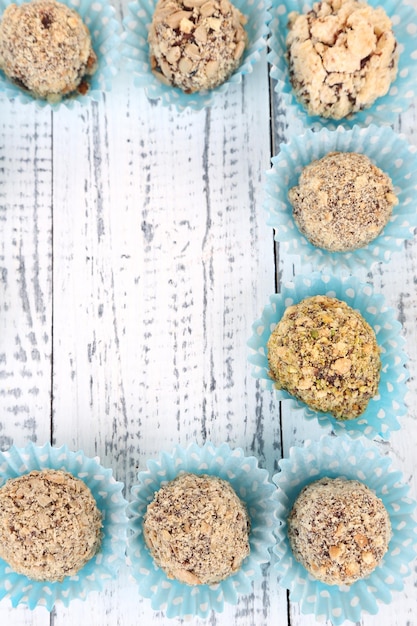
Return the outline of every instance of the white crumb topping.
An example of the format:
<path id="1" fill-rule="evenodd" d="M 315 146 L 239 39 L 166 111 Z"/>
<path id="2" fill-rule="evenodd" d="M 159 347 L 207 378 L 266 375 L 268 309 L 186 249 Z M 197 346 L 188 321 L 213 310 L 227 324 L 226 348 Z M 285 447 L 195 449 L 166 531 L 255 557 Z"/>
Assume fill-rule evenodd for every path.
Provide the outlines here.
<path id="1" fill-rule="evenodd" d="M 340 119 L 372 105 L 376 99 L 386 94 L 396 76 L 399 56 L 397 43 L 392 28 L 392 23 L 382 6 L 372 7 L 365 2 L 354 0 L 325 0 L 314 3 L 312 9 L 303 15 L 293 11 L 289 16 L 289 30 L 287 38 L 287 53 L 290 77 L 295 93 L 310 115 L 318 115 L 329 118 Z"/>

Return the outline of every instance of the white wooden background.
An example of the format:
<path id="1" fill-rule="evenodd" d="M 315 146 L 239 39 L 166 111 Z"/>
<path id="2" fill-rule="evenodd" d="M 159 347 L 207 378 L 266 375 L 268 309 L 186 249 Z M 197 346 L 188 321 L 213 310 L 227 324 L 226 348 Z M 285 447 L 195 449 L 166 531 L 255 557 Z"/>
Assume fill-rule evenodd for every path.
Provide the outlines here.
<path id="1" fill-rule="evenodd" d="M 179 113 L 151 102 L 120 73 L 104 102 L 73 111 L 61 110 L 55 113 L 0 100 L 0 449 L 29 442 L 63 444 L 100 458 L 126 486 L 126 497 L 139 469 L 144 469 L 146 460 L 179 444 L 227 441 L 258 457 L 261 465 L 275 474 L 278 460 L 293 445 L 321 435 L 325 431 L 309 421 L 299 422 L 251 377 L 246 344 L 252 324 L 282 280 L 310 269 L 277 251 L 262 205 L 265 173 L 282 140 L 301 130 L 272 91 L 265 54 L 253 72 L 206 111 Z M 417 497 L 416 427 L 417 365 L 417 241 L 411 242 L 388 264 L 358 275 L 383 293 L 403 324 L 410 358 L 409 413 L 389 443 L 381 444 Z M 140 598 L 126 569 L 117 582 L 66 609 L 59 605 L 50 615 L 45 609 L 12 608 L 7 598 L 0 602 L 0 626 L 125 626 L 180 623 L 150 609 L 150 600 Z M 193 619 L 192 624 L 218 626 L 311 626 L 316 623 L 312 616 L 303 616 L 279 586 L 273 569 L 265 566 L 263 580 L 255 585 L 252 594 L 206 620 Z M 417 626 L 417 570 L 413 572 L 390 606 L 382 606 L 377 616 L 363 616 L 362 626 Z M 416 102 L 396 125 L 417 146 Z M 120 18 L 126 6 L 117 5 Z"/>

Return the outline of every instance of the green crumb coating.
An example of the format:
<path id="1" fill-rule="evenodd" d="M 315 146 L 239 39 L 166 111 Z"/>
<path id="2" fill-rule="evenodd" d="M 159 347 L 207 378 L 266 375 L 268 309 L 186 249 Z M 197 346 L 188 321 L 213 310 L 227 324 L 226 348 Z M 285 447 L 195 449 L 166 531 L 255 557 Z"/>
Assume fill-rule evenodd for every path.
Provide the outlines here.
<path id="1" fill-rule="evenodd" d="M 319 295 L 307 298 L 295 305 L 288 307 L 269 338 L 267 346 L 268 350 L 269 374 L 274 380 L 277 388 L 283 389 L 317 411 L 330 413 L 339 420 L 355 419 L 366 410 L 369 400 L 377 394 L 381 368 L 380 351 L 374 331 L 359 313 L 339 299 Z"/>

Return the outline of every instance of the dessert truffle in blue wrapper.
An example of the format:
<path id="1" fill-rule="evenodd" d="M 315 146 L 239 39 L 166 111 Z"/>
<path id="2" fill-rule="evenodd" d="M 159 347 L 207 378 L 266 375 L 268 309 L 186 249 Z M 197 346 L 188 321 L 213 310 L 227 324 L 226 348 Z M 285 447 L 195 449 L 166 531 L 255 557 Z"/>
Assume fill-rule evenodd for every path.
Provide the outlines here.
<path id="1" fill-rule="evenodd" d="M 252 335 L 248 342 L 250 350 L 248 359 L 252 366 L 252 375 L 260 380 L 263 387 L 272 391 L 282 400 L 290 400 L 293 407 L 299 409 L 300 418 L 317 419 L 322 426 L 331 427 L 337 433 L 346 433 L 353 437 L 365 436 L 372 439 L 378 436 L 389 439 L 391 431 L 400 429 L 399 418 L 407 414 L 404 402 L 408 373 L 405 367 L 406 356 L 403 350 L 404 340 L 401 334 L 401 325 L 395 318 L 394 311 L 385 305 L 383 295 L 373 293 L 371 285 L 360 282 L 353 277 L 336 278 L 325 274 L 314 273 L 310 276 L 297 276 L 292 283 L 284 284 L 280 294 L 275 294 L 270 297 L 270 304 L 264 308 L 261 318 L 254 322 Z M 278 389 L 276 383 L 270 373 L 267 344 L 274 329 L 288 307 L 312 296 L 325 296 L 338 299 L 359 313 L 374 331 L 380 351 L 381 368 L 377 394 L 369 400 L 364 412 L 354 419 L 338 419 L 330 413 L 315 410 L 283 389 Z"/>
<path id="2" fill-rule="evenodd" d="M 252 581 L 261 578 L 261 564 L 270 561 L 270 551 L 274 543 L 273 533 L 275 505 L 275 487 L 269 482 L 267 471 L 258 467 L 255 457 L 246 457 L 240 448 L 232 449 L 225 443 L 217 447 L 207 441 L 202 447 L 192 444 L 185 449 L 177 445 L 172 454 L 161 453 L 159 459 L 146 462 L 148 469 L 138 473 L 138 482 L 132 489 L 132 499 L 129 506 L 131 535 L 128 542 L 128 553 L 133 575 L 137 581 L 139 593 L 150 599 L 154 609 L 164 611 L 168 617 L 183 617 L 192 616 L 207 617 L 211 611 L 222 612 L 225 603 L 235 604 L 239 594 L 251 593 Z M 226 480 L 246 508 L 250 521 L 249 543 L 250 551 L 237 572 L 214 584 L 190 584 L 168 577 L 163 569 L 155 563 L 144 537 L 143 523 L 148 507 L 162 487 L 171 485 L 173 481 L 185 474 L 203 475 Z"/>
<path id="3" fill-rule="evenodd" d="M 125 562 L 126 533 L 127 529 L 126 501 L 122 495 L 123 484 L 113 478 L 111 469 L 107 469 L 100 465 L 97 459 L 86 457 L 82 451 L 72 452 L 65 446 L 55 448 L 49 444 L 39 447 L 31 443 L 24 448 L 11 447 L 8 451 L 0 452 L 0 488 L 12 484 L 7 482 L 11 479 L 20 479 L 30 474 L 34 476 L 46 475 L 60 483 L 57 477 L 62 476 L 82 481 L 90 491 L 101 517 L 101 536 L 94 555 L 73 575 L 64 575 L 61 581 L 57 576 L 52 582 L 38 577 L 39 567 L 37 568 L 36 579 L 16 572 L 6 561 L 0 559 L 0 598 L 9 597 L 13 606 L 21 604 L 27 605 L 30 610 L 42 605 L 50 612 L 56 603 L 61 603 L 66 606 L 74 599 L 84 600 L 90 591 L 100 591 L 108 581 L 117 577 L 119 569 Z M 48 526 L 39 527 L 39 538 L 46 536 Z M 48 494 L 42 494 L 42 501 L 49 498 Z M 23 520 L 27 517 L 24 511 L 19 519 Z M 72 521 L 68 518 L 68 529 Z M 25 529 L 21 529 L 23 537 Z"/>
<path id="4" fill-rule="evenodd" d="M 153 66 L 148 38 L 158 0 L 142 0 L 128 4 L 128 14 L 123 21 L 125 32 L 122 53 L 127 60 L 127 68 L 133 75 L 135 85 L 144 89 L 149 99 L 160 100 L 163 105 L 173 105 L 180 111 L 186 109 L 200 110 L 212 105 L 219 93 L 224 93 L 231 84 L 239 84 L 242 80 L 242 76 L 252 72 L 253 66 L 261 58 L 261 54 L 266 48 L 266 40 L 268 29 L 270 0 L 262 0 L 252 2 L 245 0 L 233 0 L 232 5 L 245 17 L 246 44 L 237 67 L 227 79 L 216 87 L 187 92 L 187 87 L 193 90 L 194 80 L 202 71 L 203 60 L 198 58 L 206 48 L 207 28 L 198 28 L 198 35 L 192 20 L 186 19 L 183 26 L 185 39 L 190 51 L 188 55 L 178 57 L 180 46 L 177 41 L 171 52 L 164 49 L 163 64 L 169 63 L 175 74 L 184 73 L 185 79 L 178 82 L 186 89 L 172 86 L 172 80 L 167 80 L 162 73 Z M 190 0 L 184 3 L 184 11 L 177 11 L 173 18 L 180 14 L 189 15 L 194 9 L 198 11 L 202 3 Z M 209 71 L 203 73 L 212 75 L 219 62 L 211 60 Z M 207 19 L 212 20 L 216 30 L 220 18 L 208 16 Z M 236 49 L 243 48 L 243 40 Z M 208 10 L 209 2 L 204 10 Z M 199 53 L 196 48 L 202 48 Z M 198 39 L 195 43 L 194 38 Z"/>
<path id="5" fill-rule="evenodd" d="M 115 9 L 108 0 L 17 0 L 14 4 L 8 0 L 0 0 L 0 38 L 4 40 L 4 56 L 0 45 L 0 89 L 9 99 L 15 99 L 24 104 L 33 103 L 40 108 L 47 106 L 57 111 L 61 105 L 72 109 L 76 103 L 85 104 L 93 100 L 102 100 L 103 93 L 111 90 L 113 76 L 118 72 L 121 26 L 115 17 Z M 25 42 L 26 32 L 31 32 L 33 36 Z M 89 30 L 86 37 L 85 27 Z"/>
<path id="6" fill-rule="evenodd" d="M 355 267 L 363 266 L 369 269 L 377 262 L 388 262 L 394 253 L 403 250 L 405 241 L 414 237 L 414 232 L 417 226 L 416 198 L 417 194 L 417 150 L 401 136 L 388 127 L 379 127 L 372 125 L 365 129 L 357 126 L 347 130 L 340 127 L 336 132 L 324 128 L 317 132 L 309 130 L 301 135 L 292 137 L 288 142 L 281 145 L 279 154 L 272 159 L 272 168 L 267 172 L 265 206 L 268 216 L 268 224 L 274 228 L 274 236 L 286 253 L 298 255 L 303 261 L 312 263 L 315 268 L 336 268 L 354 273 Z M 391 215 L 382 232 L 366 245 L 352 250 L 336 252 L 313 245 L 299 230 L 293 216 L 293 208 L 288 196 L 289 190 L 298 184 L 299 178 L 304 168 L 314 161 L 321 159 L 332 152 L 355 153 L 368 157 L 371 163 L 391 179 L 393 187 L 398 203 L 393 207 Z M 326 232 L 326 223 L 323 222 L 322 231 Z M 368 187 L 366 193 L 370 193 Z"/>
<path id="7" fill-rule="evenodd" d="M 404 589 L 404 579 L 410 572 L 410 565 L 415 556 L 417 525 L 414 517 L 416 504 L 408 495 L 409 487 L 405 484 L 401 473 L 392 467 L 391 459 L 381 455 L 377 447 L 366 440 L 354 440 L 344 437 L 325 437 L 317 442 L 308 442 L 302 447 L 291 447 L 288 456 L 279 462 L 279 472 L 272 478 L 278 488 L 279 509 L 278 514 L 280 525 L 277 530 L 278 541 L 274 549 L 278 560 L 275 565 L 280 585 L 290 590 L 290 601 L 299 603 L 302 614 L 313 614 L 319 622 L 328 619 L 335 626 L 348 622 L 359 622 L 363 613 L 376 614 L 382 605 L 390 603 L 395 593 Z M 325 478 L 332 480 L 341 478 L 358 482 L 367 487 L 382 503 L 390 519 L 391 535 L 387 549 L 381 561 L 368 576 L 359 579 L 349 585 L 330 585 L 319 581 L 294 557 L 289 540 L 287 521 L 294 504 L 303 488 Z"/>
<path id="8" fill-rule="evenodd" d="M 397 119 L 399 114 L 408 108 L 416 95 L 417 73 L 417 58 L 415 53 L 417 42 L 417 13 L 411 5 L 400 0 L 390 0 L 382 5 L 375 0 L 370 0 L 366 4 L 373 9 L 383 10 L 392 23 L 392 32 L 397 43 L 395 51 L 398 56 L 398 66 L 395 79 L 385 95 L 378 97 L 370 106 L 349 114 L 339 119 L 328 118 L 321 115 L 308 114 L 304 105 L 298 100 L 290 79 L 290 74 L 287 51 L 288 22 L 293 19 L 292 13 L 305 14 L 313 7 L 313 1 L 307 4 L 302 0 L 273 0 L 271 11 L 270 38 L 268 42 L 270 50 L 268 58 L 271 64 L 271 77 L 276 79 L 275 91 L 282 96 L 285 103 L 303 122 L 307 128 L 326 126 L 333 129 L 341 124 L 347 127 L 357 124 L 364 126 L 372 123 L 381 124 L 391 124 Z M 341 78 L 342 64 L 333 56 L 326 70 L 335 74 L 329 78 L 329 90 L 334 89 L 333 95 L 322 94 L 323 101 L 334 103 L 334 99 L 340 97 L 335 94 L 350 91 Z M 380 64 L 380 45 L 386 33 L 381 36 L 377 27 L 375 32 L 377 59 L 374 64 L 367 52 L 365 57 L 361 60 L 359 74 L 369 62 L 369 71 L 373 73 Z M 320 56 L 329 44 L 333 45 L 333 39 L 321 32 L 315 32 L 313 36 L 318 38 L 323 49 L 317 50 Z M 342 47 L 354 47 L 370 40 L 363 34 L 358 35 L 354 42 L 345 43 Z M 369 89 L 364 89 L 362 76 L 355 86 L 360 85 L 361 94 L 368 93 Z M 371 75 L 369 88 L 380 85 L 381 80 L 373 81 L 375 77 Z M 321 70 L 316 67 L 311 73 L 318 79 Z M 346 67 L 346 76 L 352 76 L 353 68 Z M 303 67 L 307 67 L 311 62 L 311 55 Z M 324 26 L 321 17 L 317 28 Z M 346 32 L 343 36 L 352 37 L 352 32 Z M 355 30 L 351 23 L 346 31 Z M 354 100 L 350 93 L 346 101 Z M 388 61 L 387 72 L 391 71 Z M 359 19 L 355 25 L 361 26 Z"/>

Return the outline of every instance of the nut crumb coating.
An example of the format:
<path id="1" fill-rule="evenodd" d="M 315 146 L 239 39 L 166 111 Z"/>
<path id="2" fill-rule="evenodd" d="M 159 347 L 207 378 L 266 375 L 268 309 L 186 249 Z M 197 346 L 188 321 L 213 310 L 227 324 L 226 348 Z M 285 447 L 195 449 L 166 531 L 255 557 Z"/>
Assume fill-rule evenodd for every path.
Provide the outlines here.
<path id="1" fill-rule="evenodd" d="M 66 577 L 77 573 L 100 549 L 102 534 L 102 517 L 90 490 L 84 482 L 68 473 L 60 470 L 45 469 L 41 471 L 33 471 L 28 474 L 8 480 L 0 489 L 0 557 L 6 561 L 14 571 L 35 580 L 52 582 L 61 581 Z"/>
<path id="2" fill-rule="evenodd" d="M 245 28 L 246 19 L 237 8 L 233 6 L 229 0 L 158 0 L 153 17 L 148 38 L 150 49 L 151 68 L 155 76 L 165 84 L 180 88 L 186 93 L 191 93 L 213 89 L 226 81 L 240 64 L 247 40 Z"/>
<path id="3" fill-rule="evenodd" d="M 214 476 L 185 473 L 161 487 L 148 507 L 143 523 L 144 537 L 147 545 L 157 565 L 162 568 L 169 577 L 191 585 L 214 584 L 237 572 L 249 553 L 249 538 L 250 522 L 246 508 L 227 481 Z"/>
<path id="4" fill-rule="evenodd" d="M 365 246 L 379 235 L 391 217 L 393 208 L 398 202 L 390 177 L 372 163 L 366 155 L 353 152 L 331 152 L 321 158 L 313 161 L 303 169 L 297 185 L 290 190 L 288 196 L 293 208 L 293 217 L 300 231 L 315 246 L 334 252 L 342 252 L 354 250 Z"/>
<path id="5" fill-rule="evenodd" d="M 390 519 L 382 501 L 364 484 L 356 480 L 349 480 L 342 478 L 331 479 L 326 477 L 304 487 L 295 502 L 288 518 L 288 536 L 294 556 L 315 578 L 329 585 L 350 585 L 360 579 L 367 577 L 380 563 L 387 550 L 392 533 Z"/>
<path id="6" fill-rule="evenodd" d="M 57 103 L 65 96 L 75 93 L 85 94 L 88 90 L 87 76 L 93 75 L 97 68 L 97 57 L 93 49 L 89 30 L 76 11 L 55 0 L 33 0 L 20 5 L 10 4 L 4 12 L 0 24 L 0 67 L 11 81 L 28 91 L 35 97 Z"/>
<path id="7" fill-rule="evenodd" d="M 317 411 L 330 413 L 339 420 L 355 419 L 365 411 L 369 401 L 377 393 L 381 369 L 380 351 L 374 331 L 359 313 L 340 300 L 326 296 L 319 295 L 306 298 L 298 303 L 287 308 L 282 318 L 272 332 L 267 344 L 270 375 L 276 383 L 276 387 L 284 389 Z"/>

